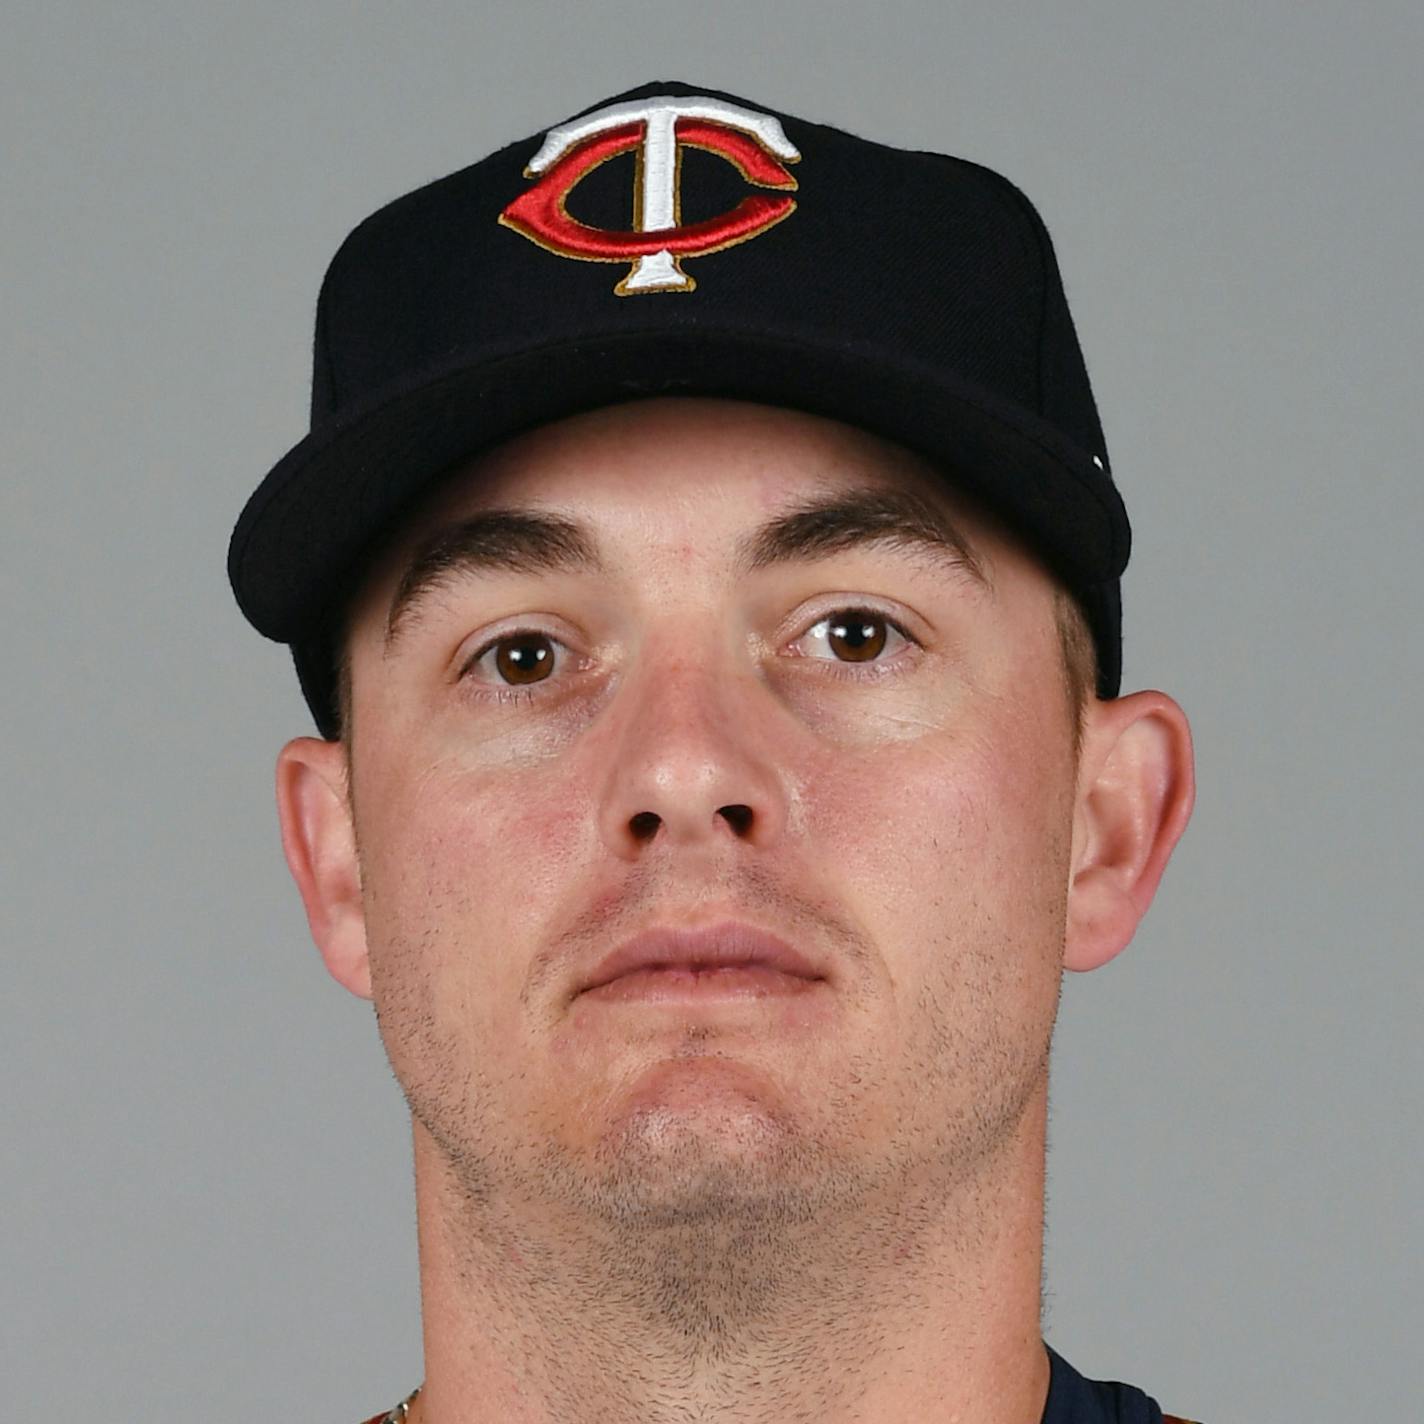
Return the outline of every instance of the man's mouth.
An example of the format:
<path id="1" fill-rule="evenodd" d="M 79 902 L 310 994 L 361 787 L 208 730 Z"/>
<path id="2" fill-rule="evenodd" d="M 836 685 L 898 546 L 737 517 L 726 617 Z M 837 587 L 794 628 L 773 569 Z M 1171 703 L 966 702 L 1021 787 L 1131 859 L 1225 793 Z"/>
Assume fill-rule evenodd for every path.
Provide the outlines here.
<path id="1" fill-rule="evenodd" d="M 787 972 L 764 963 L 748 962 L 741 964 L 671 964 L 647 966 L 631 970 L 584 991 L 583 997 L 596 1000 L 637 1000 L 673 1002 L 714 999 L 752 999 L 778 995 L 799 994 L 814 990 L 824 980 Z"/>
<path id="2" fill-rule="evenodd" d="M 587 972 L 579 991 L 592 995 L 621 983 L 621 996 L 684 996 L 688 993 L 758 995 L 804 991 L 826 978 L 820 965 L 779 936 L 745 922 L 728 920 L 695 929 L 656 925 L 633 936 Z"/>

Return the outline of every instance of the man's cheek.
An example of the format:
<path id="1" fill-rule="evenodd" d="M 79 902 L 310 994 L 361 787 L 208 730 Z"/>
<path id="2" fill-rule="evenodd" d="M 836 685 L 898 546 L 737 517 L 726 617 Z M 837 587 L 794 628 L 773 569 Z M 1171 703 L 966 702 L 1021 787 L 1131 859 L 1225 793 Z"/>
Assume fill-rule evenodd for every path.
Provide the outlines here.
<path id="1" fill-rule="evenodd" d="M 872 756 L 843 756 L 814 771 L 804 782 L 808 838 L 853 874 L 858 892 L 879 901 L 905 895 L 917 901 L 938 890 L 940 869 L 957 863 L 956 876 L 963 881 L 969 874 L 966 857 L 977 860 L 982 854 L 993 794 L 983 765 L 964 743 L 941 738 L 879 748 Z"/>
<path id="2" fill-rule="evenodd" d="M 409 854 L 433 866 L 448 865 L 478 872 L 480 867 L 496 865 L 502 856 L 537 860 L 560 847 L 569 834 L 573 813 L 567 793 L 567 781 L 551 775 L 534 775 L 502 770 L 448 768 L 413 781 L 411 794 L 390 803 L 393 836 L 406 840 Z"/>
<path id="3" fill-rule="evenodd" d="M 423 924 L 432 954 L 468 959 L 486 945 L 501 946 L 507 960 L 512 946 L 541 940 L 551 919 L 558 916 L 589 855 L 593 813 L 585 797 L 571 795 L 568 778 L 480 774 L 437 788 L 431 783 L 390 822 L 391 854 L 387 864 L 387 883 L 398 887 L 399 908 L 388 917 L 409 927 Z"/>
<path id="4" fill-rule="evenodd" d="M 819 768 L 806 782 L 811 840 L 830 848 L 873 898 L 909 897 L 909 903 L 924 904 L 943 895 L 1008 894 L 1014 881 L 1041 866 L 1045 842 L 1059 818 L 1052 780 L 1062 772 L 1028 736 L 1017 744 L 1001 731 L 962 730 L 931 737 Z"/>

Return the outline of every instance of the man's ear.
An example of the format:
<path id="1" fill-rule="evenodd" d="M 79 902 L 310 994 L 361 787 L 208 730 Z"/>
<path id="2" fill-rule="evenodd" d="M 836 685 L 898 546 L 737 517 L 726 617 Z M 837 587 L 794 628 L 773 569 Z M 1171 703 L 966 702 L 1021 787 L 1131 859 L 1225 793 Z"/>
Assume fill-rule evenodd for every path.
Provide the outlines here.
<path id="1" fill-rule="evenodd" d="M 343 744 L 305 737 L 288 741 L 279 755 L 276 768 L 276 792 L 284 854 L 304 903 L 311 934 L 332 977 L 357 996 L 370 1000 L 372 995 L 359 866 Z"/>
<path id="2" fill-rule="evenodd" d="M 1160 691 L 1146 691 L 1094 704 L 1084 735 L 1074 812 L 1064 967 L 1078 972 L 1097 968 L 1125 949 L 1150 905 L 1169 858 L 1186 827 L 1195 799 L 1194 759 L 1190 727 L 1181 706 Z"/>

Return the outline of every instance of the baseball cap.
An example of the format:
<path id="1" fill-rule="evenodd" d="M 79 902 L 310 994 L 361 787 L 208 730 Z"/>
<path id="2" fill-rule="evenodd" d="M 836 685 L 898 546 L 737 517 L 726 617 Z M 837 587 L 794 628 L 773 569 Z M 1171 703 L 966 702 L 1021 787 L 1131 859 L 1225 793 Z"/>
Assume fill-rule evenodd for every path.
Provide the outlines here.
<path id="1" fill-rule="evenodd" d="M 290 645 L 301 687 L 323 737 L 338 736 L 336 636 L 345 602 L 395 526 L 451 467 L 536 425 L 605 405 L 659 395 L 711 395 L 784 406 L 856 425 L 916 451 L 1012 527 L 1080 601 L 1097 648 L 1099 697 L 1117 696 L 1121 669 L 1120 577 L 1129 556 L 1130 528 L 1112 473 L 1089 380 L 1046 225 L 1025 195 L 1005 177 L 969 159 L 884 145 L 717 90 L 662 80 L 616 95 L 385 205 L 350 232 L 329 265 L 317 301 L 310 430 L 269 472 L 243 508 L 229 541 L 228 574 L 241 611 L 260 633 Z"/>

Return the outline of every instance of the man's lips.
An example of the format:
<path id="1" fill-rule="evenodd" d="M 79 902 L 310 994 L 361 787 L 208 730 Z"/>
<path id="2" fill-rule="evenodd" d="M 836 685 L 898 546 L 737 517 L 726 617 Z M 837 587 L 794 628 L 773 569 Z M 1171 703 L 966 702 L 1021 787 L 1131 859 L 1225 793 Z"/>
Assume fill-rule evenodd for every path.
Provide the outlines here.
<path id="1" fill-rule="evenodd" d="M 742 1000 L 792 996 L 812 992 L 824 981 L 791 974 L 760 965 L 708 968 L 654 967 L 635 970 L 583 991 L 583 997 L 590 1000 L 631 1001 L 696 1004 L 716 1000 Z"/>
<path id="2" fill-rule="evenodd" d="M 784 940 L 747 923 L 729 920 L 696 929 L 653 927 L 624 942 L 589 971 L 579 989 L 582 993 L 629 977 L 628 990 L 661 984 L 669 988 L 697 983 L 725 988 L 741 987 L 750 992 L 769 992 L 797 987 L 786 980 L 814 981 L 826 978 L 820 966 Z"/>

